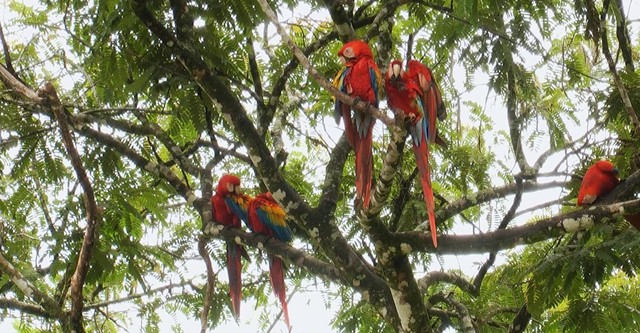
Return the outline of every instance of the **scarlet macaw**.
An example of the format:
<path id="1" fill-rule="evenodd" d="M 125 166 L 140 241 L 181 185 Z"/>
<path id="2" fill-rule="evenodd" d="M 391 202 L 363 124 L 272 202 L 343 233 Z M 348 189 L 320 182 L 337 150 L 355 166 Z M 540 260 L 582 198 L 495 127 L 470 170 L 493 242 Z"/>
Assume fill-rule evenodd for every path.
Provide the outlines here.
<path id="1" fill-rule="evenodd" d="M 586 172 L 582 181 L 577 200 L 577 204 L 580 206 L 587 204 L 592 204 L 595 200 L 608 194 L 619 184 L 619 180 L 617 176 L 618 171 L 610 161 L 602 160 L 593 164 Z M 626 220 L 636 228 L 640 230 L 640 213 L 635 214 L 628 214 L 624 216 Z"/>
<path id="2" fill-rule="evenodd" d="M 248 211 L 249 217 L 249 228 L 255 233 L 275 237 L 284 242 L 290 242 L 292 238 L 292 232 L 285 221 L 285 212 L 273 198 L 269 191 L 258 195 L 249 203 Z M 291 328 L 289 320 L 284 279 L 284 275 L 283 262 L 281 258 L 273 255 L 269 255 L 270 263 L 270 280 L 274 293 L 278 298 L 282 306 L 285 323 L 289 329 Z"/>
<path id="3" fill-rule="evenodd" d="M 407 65 L 409 78 L 419 86 L 422 93 L 422 99 L 424 107 L 427 110 L 428 138 L 430 144 L 435 142 L 441 145 L 444 145 L 444 143 L 438 136 L 436 128 L 436 118 L 442 122 L 447 116 L 447 111 L 442 99 L 442 96 L 436 81 L 429 67 L 416 60 L 409 60 Z"/>
<path id="4" fill-rule="evenodd" d="M 251 197 L 242 193 L 240 189 L 240 180 L 237 176 L 229 174 L 224 174 L 219 180 L 215 194 L 211 198 L 213 217 L 217 222 L 226 226 L 237 228 L 241 228 L 241 220 L 248 224 L 247 208 Z M 244 247 L 232 241 L 228 241 L 226 246 L 227 248 L 227 264 L 232 311 L 235 318 L 238 319 L 240 314 L 241 292 L 242 285 L 241 276 L 242 265 L 240 256 L 244 256 L 248 260 L 248 255 Z"/>
<path id="5" fill-rule="evenodd" d="M 373 59 L 373 55 L 367 43 L 361 40 L 354 40 L 344 44 L 337 54 L 344 66 L 338 73 L 333 82 L 336 88 L 354 98 L 356 102 L 361 100 L 378 107 L 380 96 L 381 75 L 377 65 Z M 345 126 L 345 130 L 348 140 L 355 152 L 356 162 L 356 199 L 367 209 L 370 199 L 371 180 L 373 171 L 372 138 L 372 131 L 375 124 L 375 118 L 362 112 L 352 111 L 350 106 L 336 99 L 335 103 L 334 116 L 338 124 L 342 117 Z"/>
<path id="6" fill-rule="evenodd" d="M 617 178 L 618 171 L 610 161 L 602 160 L 593 164 L 586 172 L 583 178 L 576 203 L 580 206 L 584 204 L 592 204 L 597 198 L 605 196 L 613 190 L 618 185 L 619 181 L 618 176 Z"/>
<path id="7" fill-rule="evenodd" d="M 435 206 L 432 187 L 430 177 L 430 173 L 428 157 L 429 157 L 428 138 L 435 137 L 435 133 L 436 104 L 429 100 L 430 97 L 425 98 L 423 91 L 416 81 L 411 80 L 409 73 L 405 73 L 402 68 L 402 61 L 398 60 L 392 60 L 389 66 L 385 82 L 385 87 L 387 94 L 387 102 L 390 108 L 397 113 L 402 112 L 403 116 L 410 121 L 410 132 L 412 139 L 414 153 L 421 181 L 425 201 L 429 218 L 430 230 L 434 247 L 437 247 L 437 241 L 435 221 Z M 433 127 L 427 123 L 433 117 Z"/>

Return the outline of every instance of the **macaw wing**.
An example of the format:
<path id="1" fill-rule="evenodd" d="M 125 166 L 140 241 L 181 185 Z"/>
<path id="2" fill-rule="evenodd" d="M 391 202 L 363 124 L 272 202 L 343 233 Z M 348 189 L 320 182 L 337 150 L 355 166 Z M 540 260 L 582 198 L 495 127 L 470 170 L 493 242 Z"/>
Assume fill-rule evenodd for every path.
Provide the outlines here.
<path id="1" fill-rule="evenodd" d="M 425 115 L 424 101 L 421 96 L 416 96 L 415 101 L 416 108 L 419 112 L 421 117 L 416 123 L 415 125 L 410 128 L 410 133 L 411 133 L 414 146 L 420 146 L 422 142 L 425 138 L 425 132 L 428 126 Z"/>
<path id="2" fill-rule="evenodd" d="M 235 194 L 237 195 L 232 195 L 225 197 L 225 201 L 227 205 L 231 211 L 233 213 L 241 220 L 247 225 L 249 225 L 248 212 L 248 208 L 249 202 L 251 198 L 249 196 L 242 194 Z"/>
<path id="3" fill-rule="evenodd" d="M 348 94 L 348 90 L 346 86 L 344 81 L 346 76 L 350 70 L 350 67 L 344 66 L 336 75 L 333 81 L 334 87 L 343 93 Z M 342 107 L 343 103 L 338 99 L 334 96 L 334 118 L 337 124 L 343 116 Z"/>
<path id="4" fill-rule="evenodd" d="M 427 126 L 426 131 L 429 143 L 435 142 L 436 132 L 436 123 L 438 102 L 437 93 L 437 88 L 432 80 L 431 74 L 427 71 L 425 72 L 430 75 L 426 78 L 425 73 L 420 72 L 418 75 L 420 86 L 423 92 L 423 96 L 422 96 L 426 122 Z"/>
<path id="5" fill-rule="evenodd" d="M 256 213 L 261 222 L 269 228 L 279 240 L 287 242 L 291 241 L 292 237 L 292 233 L 291 230 L 286 223 L 285 218 L 286 213 L 284 211 L 278 204 L 266 201 L 262 201 L 256 208 Z"/>
<path id="6" fill-rule="evenodd" d="M 382 77 L 380 72 L 374 62 L 373 64 L 369 64 L 369 69 L 370 83 L 375 95 L 375 100 L 373 104 L 376 107 L 378 107 L 380 98 L 380 89 L 382 81 Z"/>

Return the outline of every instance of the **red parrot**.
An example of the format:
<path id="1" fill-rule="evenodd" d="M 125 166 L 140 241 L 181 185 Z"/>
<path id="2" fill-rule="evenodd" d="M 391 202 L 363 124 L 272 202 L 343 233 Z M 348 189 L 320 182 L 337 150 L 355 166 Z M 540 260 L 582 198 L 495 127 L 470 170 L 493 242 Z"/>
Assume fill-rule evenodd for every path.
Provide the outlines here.
<path id="1" fill-rule="evenodd" d="M 249 202 L 251 198 L 240 191 L 240 180 L 236 175 L 226 174 L 220 178 L 215 194 L 211 198 L 212 209 L 214 218 L 217 222 L 226 226 L 237 228 L 241 228 L 241 220 L 248 224 L 248 218 L 247 211 Z M 241 274 L 242 266 L 240 257 L 243 256 L 248 260 L 248 255 L 245 249 L 240 245 L 231 241 L 227 241 L 227 265 L 229 280 L 229 284 L 233 315 L 237 320 L 240 314 L 241 294 L 242 283 L 241 280 Z"/>
<path id="2" fill-rule="evenodd" d="M 344 44 L 337 54 L 344 65 L 332 82 L 336 88 L 354 98 L 357 102 L 361 100 L 378 107 L 380 96 L 381 75 L 377 65 L 373 59 L 373 55 L 367 43 L 361 40 L 354 40 Z M 336 99 L 335 103 L 334 116 L 338 124 L 342 117 L 345 126 L 345 130 L 348 140 L 355 152 L 356 162 L 356 200 L 362 203 L 364 208 L 368 207 L 370 200 L 371 181 L 373 170 L 372 137 L 372 131 L 375 124 L 375 118 L 362 112 L 352 111 L 350 106 Z"/>
<path id="3" fill-rule="evenodd" d="M 249 204 L 248 210 L 249 220 L 249 227 L 252 232 L 275 237 L 284 242 L 290 242 L 292 239 L 292 232 L 285 221 L 285 212 L 273 198 L 269 192 L 257 195 Z M 291 328 L 289 320 L 284 278 L 283 262 L 281 258 L 273 255 L 269 255 L 270 275 L 270 280 L 274 293 L 278 298 L 282 306 L 285 323 L 289 329 Z"/>
<path id="4" fill-rule="evenodd" d="M 605 160 L 601 160 L 592 165 L 586 172 L 582 181 L 578 196 L 577 203 L 580 207 L 584 204 L 592 204 L 597 198 L 605 196 L 613 190 L 618 185 L 619 181 L 618 176 L 617 178 L 618 171 L 613 164 Z"/>
<path id="5" fill-rule="evenodd" d="M 586 172 L 583 178 L 579 192 L 577 202 L 578 206 L 586 205 L 594 203 L 595 200 L 608 194 L 619 184 L 619 180 L 617 176 L 618 171 L 613 164 L 606 160 L 602 160 L 593 164 Z M 624 215 L 625 219 L 637 229 L 640 230 L 640 213 Z"/>
<path id="6" fill-rule="evenodd" d="M 421 181 L 425 201 L 429 218 L 430 230 L 434 247 L 437 247 L 437 241 L 435 219 L 435 205 L 433 195 L 433 191 L 430 178 L 428 138 L 435 132 L 435 117 L 436 112 L 435 107 L 427 108 L 430 104 L 429 98 L 425 98 L 423 91 L 417 83 L 411 79 L 409 73 L 405 73 L 402 69 L 402 61 L 398 60 L 393 60 L 389 66 L 385 82 L 385 87 L 387 94 L 387 102 L 390 108 L 396 112 L 402 112 L 405 118 L 410 121 L 410 132 L 412 139 L 412 145 Z M 428 120 L 433 116 L 433 127 L 429 127 Z"/>
<path id="7" fill-rule="evenodd" d="M 416 60 L 409 60 L 407 65 L 408 69 L 408 77 L 417 84 L 422 92 L 422 99 L 424 107 L 427 111 L 428 137 L 429 143 L 436 143 L 444 145 L 442 140 L 437 141 L 438 138 L 436 128 L 436 118 L 442 122 L 447 116 L 446 108 L 442 100 L 442 95 L 429 67 Z"/>

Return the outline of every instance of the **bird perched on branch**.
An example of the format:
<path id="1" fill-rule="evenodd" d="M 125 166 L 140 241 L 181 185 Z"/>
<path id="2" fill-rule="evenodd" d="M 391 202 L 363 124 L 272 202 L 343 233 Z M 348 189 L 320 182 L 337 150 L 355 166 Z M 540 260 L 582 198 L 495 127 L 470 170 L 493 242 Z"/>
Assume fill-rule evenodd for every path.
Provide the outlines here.
<path id="1" fill-rule="evenodd" d="M 367 43 L 361 40 L 353 40 L 344 44 L 337 54 L 344 66 L 337 74 L 333 82 L 334 86 L 342 92 L 354 98 L 356 104 L 361 100 L 378 108 L 380 96 L 381 75 L 377 65 L 373 58 L 372 52 Z M 365 208 L 369 207 L 370 197 L 371 181 L 373 170 L 372 133 L 375 123 L 375 118 L 363 112 L 352 110 L 351 106 L 335 98 L 334 116 L 337 123 L 343 119 L 347 138 L 355 152 L 356 178 L 356 201 Z"/>
<path id="2" fill-rule="evenodd" d="M 408 124 L 412 142 L 413 151 L 415 156 L 429 218 L 429 222 L 433 245 L 437 248 L 437 242 L 435 218 L 435 205 L 430 175 L 428 143 L 437 142 L 436 121 L 438 110 L 446 116 L 437 86 L 433 82 L 430 72 L 427 67 L 414 60 L 408 62 L 413 65 L 414 72 L 405 72 L 402 67 L 402 60 L 392 60 L 386 74 L 385 87 L 387 94 L 387 103 L 397 116 L 404 119 Z"/>
<path id="3" fill-rule="evenodd" d="M 248 219 L 247 210 L 251 197 L 242 193 L 240 186 L 240 180 L 237 176 L 229 174 L 225 174 L 219 180 L 215 194 L 211 198 L 212 210 L 215 221 L 229 227 L 242 228 L 241 220 L 248 224 Z M 227 241 L 226 248 L 227 266 L 229 281 L 230 294 L 232 305 L 232 312 L 237 321 L 240 315 L 241 291 L 242 287 L 241 274 L 242 269 L 241 256 L 248 260 L 249 258 L 247 253 L 243 246 L 232 241 Z"/>
<path id="4" fill-rule="evenodd" d="M 586 172 L 581 183 L 577 200 L 577 205 L 580 206 L 593 204 L 597 200 L 607 195 L 617 187 L 620 181 L 618 177 L 618 169 L 610 162 L 605 160 L 601 160 L 594 163 Z M 626 220 L 640 231 L 640 213 L 636 214 L 628 214 L 624 216 Z"/>
<path id="5" fill-rule="evenodd" d="M 272 236 L 284 242 L 290 242 L 292 239 L 292 232 L 285 220 L 285 213 L 281 206 L 277 203 L 269 192 L 257 195 L 249 204 L 248 210 L 249 216 L 249 223 L 248 225 L 252 232 L 268 236 Z M 286 324 L 289 329 L 291 328 L 289 319 L 284 278 L 284 269 L 283 260 L 279 257 L 269 254 L 270 280 L 274 293 L 279 300 L 282 306 L 284 319 Z"/>

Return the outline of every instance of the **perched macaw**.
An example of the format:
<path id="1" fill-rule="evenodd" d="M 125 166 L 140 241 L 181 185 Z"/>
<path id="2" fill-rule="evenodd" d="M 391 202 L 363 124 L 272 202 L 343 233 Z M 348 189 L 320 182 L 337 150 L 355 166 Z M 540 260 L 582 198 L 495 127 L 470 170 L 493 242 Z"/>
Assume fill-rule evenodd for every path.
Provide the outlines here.
<path id="1" fill-rule="evenodd" d="M 583 178 L 579 192 L 577 202 L 578 206 L 593 204 L 595 200 L 608 194 L 619 184 L 619 180 L 617 176 L 618 171 L 613 164 L 606 160 L 602 160 L 593 164 L 586 172 Z M 640 230 L 640 213 L 624 215 L 625 219 L 638 230 Z"/>
<path id="2" fill-rule="evenodd" d="M 427 117 L 428 131 L 427 129 L 429 143 L 433 143 L 435 142 L 441 145 L 445 145 L 443 141 L 438 136 L 436 128 L 436 118 L 442 122 L 448 116 L 444 102 L 443 104 L 442 96 L 436 81 L 432 74 L 431 70 L 427 66 L 416 60 L 409 60 L 407 64 L 408 70 L 408 77 L 418 85 L 422 93 L 422 99 L 424 107 L 427 113 Z"/>
<path id="3" fill-rule="evenodd" d="M 240 180 L 237 176 L 229 174 L 225 174 L 219 180 L 215 194 L 211 198 L 213 217 L 217 222 L 226 226 L 237 228 L 241 228 L 241 220 L 248 224 L 248 217 L 247 210 L 251 197 L 242 193 L 240 189 Z M 232 303 L 232 311 L 235 318 L 238 319 L 240 314 L 241 294 L 242 285 L 241 276 L 242 265 L 240 256 L 244 256 L 248 260 L 248 255 L 244 247 L 230 240 L 227 244 L 227 265 L 229 280 L 230 295 Z"/>
<path id="4" fill-rule="evenodd" d="M 281 207 L 273 198 L 269 191 L 258 195 L 249 203 L 248 211 L 249 217 L 249 227 L 252 232 L 275 237 L 284 242 L 290 242 L 292 238 L 292 232 L 285 220 L 285 212 Z M 274 293 L 278 298 L 282 306 L 285 323 L 289 329 L 291 328 L 289 320 L 284 277 L 283 260 L 277 256 L 269 255 L 270 263 L 270 280 Z"/>
<path id="5" fill-rule="evenodd" d="M 405 73 L 402 68 L 402 61 L 398 60 L 392 60 L 386 74 L 385 87 L 387 94 L 387 102 L 390 108 L 399 115 L 402 111 L 402 116 L 409 121 L 409 128 L 412 139 L 412 145 L 420 177 L 425 201 L 429 218 L 430 230 L 434 247 L 437 247 L 437 241 L 435 219 L 435 205 L 433 195 L 433 191 L 430 178 L 428 139 L 432 132 L 435 132 L 435 121 L 432 128 L 428 124 L 428 120 L 432 114 L 435 119 L 435 108 L 427 109 L 429 101 L 425 101 L 421 88 L 410 78 L 409 73 Z"/>
<path id="6" fill-rule="evenodd" d="M 377 107 L 380 99 L 380 93 L 381 75 L 372 53 L 367 43 L 361 40 L 354 40 L 344 44 L 337 54 L 344 66 L 338 73 L 333 82 L 336 88 L 354 98 L 357 102 L 361 100 Z M 337 123 L 343 118 L 345 129 L 348 140 L 355 152 L 356 162 L 356 197 L 358 202 L 362 203 L 364 208 L 368 207 L 370 200 L 371 181 L 373 170 L 372 139 L 372 131 L 375 124 L 375 118 L 362 112 L 352 111 L 352 107 L 336 99 L 335 103 L 334 116 Z"/>
<path id="7" fill-rule="evenodd" d="M 618 176 L 617 178 L 618 171 L 611 162 L 605 160 L 601 160 L 592 165 L 586 172 L 583 178 L 576 203 L 580 206 L 584 204 L 592 204 L 597 198 L 605 196 L 613 190 L 618 185 L 619 181 Z"/>

